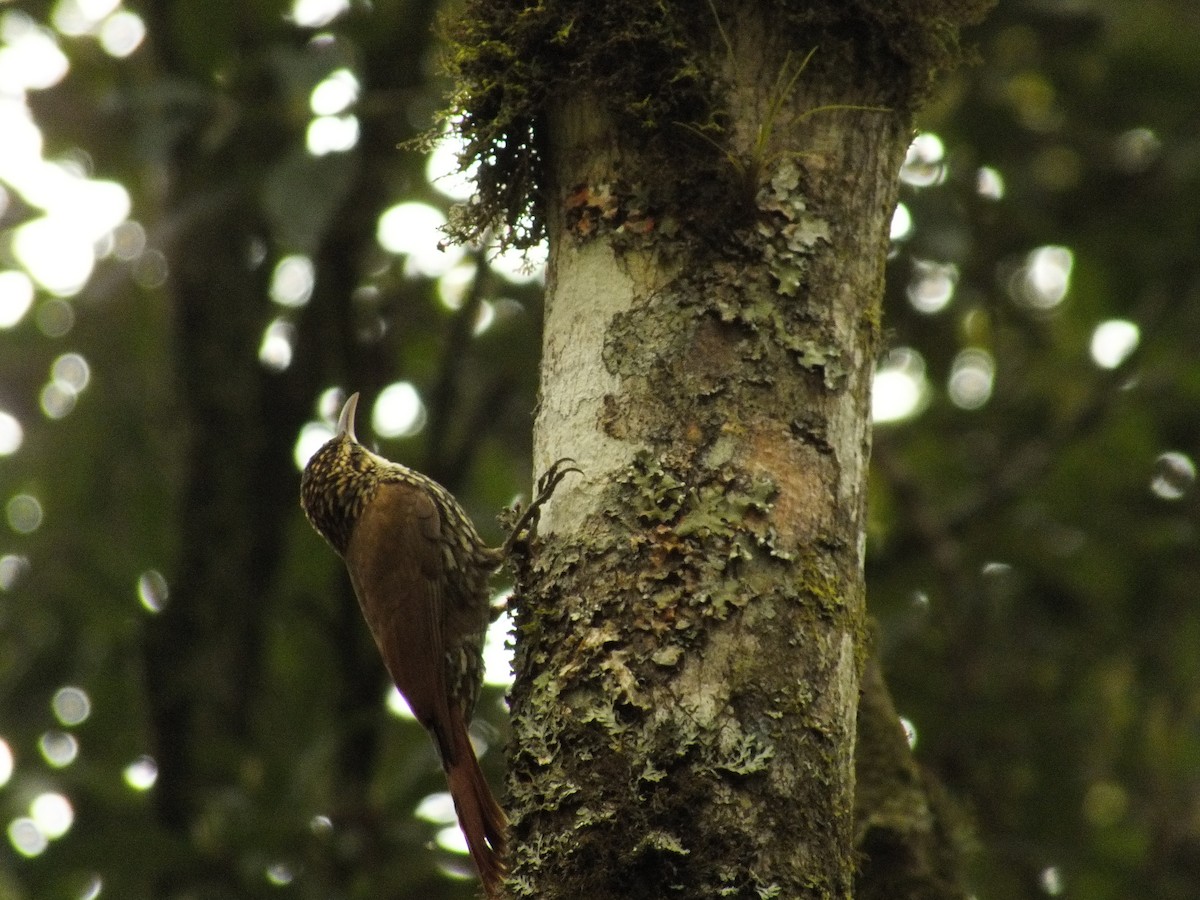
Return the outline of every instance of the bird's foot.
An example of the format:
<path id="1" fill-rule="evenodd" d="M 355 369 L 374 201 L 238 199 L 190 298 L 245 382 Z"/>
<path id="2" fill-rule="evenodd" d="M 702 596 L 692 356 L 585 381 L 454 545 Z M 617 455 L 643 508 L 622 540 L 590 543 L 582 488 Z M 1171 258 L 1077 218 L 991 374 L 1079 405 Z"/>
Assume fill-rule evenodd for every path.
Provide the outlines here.
<path id="1" fill-rule="evenodd" d="M 503 551 L 505 558 L 517 544 L 527 545 L 537 533 L 537 525 L 543 504 L 549 500 L 558 485 L 566 475 L 573 472 L 583 474 L 581 469 L 573 465 L 574 459 L 564 457 L 553 463 L 537 481 L 537 493 L 530 505 L 521 513 L 504 544 Z"/>

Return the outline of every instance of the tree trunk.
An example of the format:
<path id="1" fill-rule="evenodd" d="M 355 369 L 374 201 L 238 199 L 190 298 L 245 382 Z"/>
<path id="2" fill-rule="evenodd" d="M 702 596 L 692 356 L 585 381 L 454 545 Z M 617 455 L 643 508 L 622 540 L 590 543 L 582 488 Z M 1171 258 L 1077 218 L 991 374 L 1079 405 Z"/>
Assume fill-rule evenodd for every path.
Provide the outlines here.
<path id="1" fill-rule="evenodd" d="M 862 574 L 870 383 L 880 335 L 880 295 L 899 166 L 909 139 L 911 110 L 933 67 L 947 59 L 946 20 L 816 4 L 658 4 L 653 13 L 619 2 L 594 15 L 572 4 L 545 4 L 507 21 L 489 8 L 519 58 L 552 82 L 528 116 L 541 171 L 528 204 L 550 238 L 541 405 L 534 435 L 538 468 L 561 456 L 573 456 L 585 475 L 568 484 L 543 518 L 539 551 L 520 576 L 510 786 L 515 850 L 510 890 L 515 897 L 850 897 L 854 879 L 854 747 L 865 618 Z M 482 208 L 516 223 L 511 205 L 519 175 L 483 172 Z M 478 111 L 464 129 L 479 138 Z"/>

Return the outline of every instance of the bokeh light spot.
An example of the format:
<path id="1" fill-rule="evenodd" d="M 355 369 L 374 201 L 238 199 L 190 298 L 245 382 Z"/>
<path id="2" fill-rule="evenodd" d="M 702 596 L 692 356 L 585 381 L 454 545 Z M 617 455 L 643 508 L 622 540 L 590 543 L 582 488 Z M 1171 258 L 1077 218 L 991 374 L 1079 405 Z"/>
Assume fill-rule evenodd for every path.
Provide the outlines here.
<path id="1" fill-rule="evenodd" d="M 47 417 L 54 420 L 62 419 L 75 409 L 78 398 L 77 392 L 70 385 L 56 381 L 51 381 L 43 387 L 39 397 L 42 410 Z"/>
<path id="2" fill-rule="evenodd" d="M 53 381 L 67 386 L 77 393 L 82 392 L 90 382 L 90 367 L 85 358 L 77 353 L 68 353 L 59 356 L 51 366 L 51 377 Z"/>
<path id="3" fill-rule="evenodd" d="M 60 196 L 48 206 L 57 218 L 75 213 L 73 217 L 91 238 L 95 242 L 108 235 L 129 217 L 132 207 L 132 199 L 126 187 L 120 183 L 110 180 L 77 176 L 63 184 Z"/>
<path id="4" fill-rule="evenodd" d="M 69 61 L 58 45 L 52 33 L 34 24 L 25 15 L 9 13 L 4 16 L 4 45 L 0 47 L 0 93 L 18 95 L 27 90 L 43 90 L 57 84 L 69 71 Z"/>
<path id="5" fill-rule="evenodd" d="M 484 684 L 506 687 L 513 683 L 512 664 L 513 651 L 509 641 L 513 627 L 513 619 L 507 610 L 489 626 L 486 634 L 483 655 L 485 669 L 484 674 Z"/>
<path id="6" fill-rule="evenodd" d="M 448 825 L 457 822 L 457 817 L 452 796 L 447 792 L 435 792 L 424 797 L 420 802 L 414 812 L 416 818 L 436 824 Z"/>
<path id="7" fill-rule="evenodd" d="M 89 717 L 91 712 L 91 703 L 89 695 L 80 687 L 67 685 L 61 688 L 55 693 L 51 703 L 52 709 L 56 717 L 61 724 L 68 727 L 79 725 Z"/>
<path id="8" fill-rule="evenodd" d="M 914 723 L 910 720 L 904 717 L 900 717 L 899 720 L 905 734 L 906 740 L 910 749 L 915 749 L 918 738 L 917 730 Z"/>
<path id="9" fill-rule="evenodd" d="M 273 273 L 269 291 L 272 301 L 286 307 L 300 307 L 306 304 L 311 298 L 315 283 L 315 272 L 313 262 L 307 255 L 293 254 L 284 257 L 277 263 Z"/>
<path id="10" fill-rule="evenodd" d="M 985 405 L 992 395 L 995 373 L 995 365 L 991 354 L 979 348 L 968 348 L 959 352 L 953 361 L 948 383 L 948 393 L 951 400 L 956 406 L 966 410 L 976 410 Z"/>
<path id="11" fill-rule="evenodd" d="M 1196 466 L 1192 459 L 1183 453 L 1175 451 L 1162 453 L 1155 461 L 1153 474 L 1150 485 L 1151 490 L 1157 497 L 1167 500 L 1179 500 L 1191 489 L 1196 477 Z"/>
<path id="12" fill-rule="evenodd" d="M 1125 132 L 1117 138 L 1114 150 L 1114 157 L 1118 167 L 1129 174 L 1137 174 L 1149 168 L 1159 156 L 1162 144 L 1161 140 L 1151 129 L 1140 127 Z"/>
<path id="13" fill-rule="evenodd" d="M 922 260 L 915 260 L 913 276 L 908 285 L 906 292 L 910 303 L 917 311 L 927 314 L 938 313 L 948 305 L 953 296 L 959 276 L 957 265 Z"/>
<path id="14" fill-rule="evenodd" d="M 440 211 L 425 203 L 407 202 L 392 206 L 381 214 L 377 228 L 377 241 L 389 253 L 406 256 L 405 274 L 437 278 L 456 266 L 465 254 L 459 246 L 440 247 L 443 235 L 441 230 L 446 223 L 446 218 Z"/>
<path id="15" fill-rule="evenodd" d="M 1140 329 L 1135 323 L 1125 320 L 1114 319 L 1100 323 L 1093 332 L 1090 347 L 1091 356 L 1097 365 L 1106 369 L 1114 369 L 1120 366 L 1137 347 L 1140 340 Z"/>
<path id="16" fill-rule="evenodd" d="M 77 900 L 95 900 L 101 895 L 104 883 L 102 877 L 94 874 L 88 880 L 78 896 Z"/>
<path id="17" fill-rule="evenodd" d="M 385 707 L 387 711 L 398 718 L 410 720 L 415 720 L 415 716 L 412 711 L 407 701 L 394 685 L 388 688 L 385 699 Z"/>
<path id="18" fill-rule="evenodd" d="M 356 76 L 348 68 L 339 68 L 331 73 L 314 87 L 310 95 L 310 108 L 313 114 L 319 116 L 333 116 L 341 113 L 354 104 L 358 97 L 360 85 Z"/>
<path id="19" fill-rule="evenodd" d="M 13 253 L 31 277 L 47 291 L 62 296 L 73 296 L 85 285 L 92 272 L 95 260 L 94 239 L 79 229 L 57 218 L 43 217 L 24 223 L 15 229 L 12 240 Z"/>
<path id="20" fill-rule="evenodd" d="M 295 870 L 292 865 L 285 862 L 276 862 L 266 867 L 264 874 L 268 883 L 274 886 L 281 887 L 291 884 L 295 877 Z"/>
<path id="21" fill-rule="evenodd" d="M 290 365 L 293 357 L 293 344 L 295 337 L 295 327 L 291 322 L 277 318 L 270 323 L 264 331 L 258 354 L 260 362 L 268 369 L 277 372 L 285 371 Z"/>
<path id="22" fill-rule="evenodd" d="M 306 138 L 306 146 L 309 153 L 314 156 L 321 156 L 348 151 L 358 144 L 360 129 L 358 118 L 353 115 L 340 115 L 338 116 L 318 116 L 310 121 Z"/>
<path id="23" fill-rule="evenodd" d="M 30 817 L 45 836 L 51 840 L 59 839 L 69 830 L 74 820 L 74 810 L 67 797 L 57 792 L 47 792 L 39 795 L 31 801 L 29 809 Z"/>
<path id="24" fill-rule="evenodd" d="M 303 470 L 312 456 L 322 446 L 335 435 L 333 429 L 323 422 L 308 422 L 302 427 L 294 448 L 294 460 L 298 470 Z"/>
<path id="25" fill-rule="evenodd" d="M 144 226 L 133 220 L 127 220 L 117 226 L 112 233 L 112 239 L 113 243 L 112 252 L 117 259 L 124 261 L 132 261 L 137 259 L 145 252 L 147 241 L 147 236 Z"/>
<path id="26" fill-rule="evenodd" d="M 148 755 L 141 755 L 124 769 L 123 776 L 127 785 L 135 791 L 147 791 L 156 783 L 158 775 L 158 769 L 156 761 Z"/>
<path id="27" fill-rule="evenodd" d="M 912 216 L 907 206 L 903 203 L 897 203 L 890 225 L 890 240 L 895 241 L 901 241 L 910 236 L 913 226 Z"/>
<path id="28" fill-rule="evenodd" d="M 64 36 L 73 37 L 85 35 L 96 25 L 98 20 L 93 19 L 86 15 L 82 9 L 80 3 L 75 0 L 58 0 L 51 14 L 50 20 L 56 30 Z"/>
<path id="29" fill-rule="evenodd" d="M 0 787 L 6 785 L 11 778 L 14 769 L 15 761 L 10 747 L 6 739 L 0 738 Z"/>
<path id="30" fill-rule="evenodd" d="M 1019 271 L 1020 278 L 1014 291 L 1016 299 L 1024 305 L 1037 310 L 1046 311 L 1054 309 L 1065 298 L 1069 288 L 1074 258 L 1071 249 L 1060 246 L 1044 246 L 1029 253 L 1025 264 Z"/>
<path id="31" fill-rule="evenodd" d="M 448 271 L 438 279 L 437 284 L 438 299 L 443 307 L 451 311 L 457 311 L 462 308 L 474 283 L 478 267 L 465 260 Z"/>
<path id="32" fill-rule="evenodd" d="M 63 243 L 72 254 L 69 260 L 73 271 L 90 270 L 96 255 L 96 244 L 104 239 L 127 218 L 131 207 L 129 192 L 120 184 L 109 180 L 90 179 L 84 176 L 86 163 L 72 157 L 61 161 L 31 160 L 19 174 L 20 190 L 29 203 L 46 211 L 46 215 L 20 226 L 13 249 L 26 265 L 53 269 L 55 243 Z M 61 293 L 67 293 L 66 289 L 78 276 L 47 271 L 46 280 L 63 282 Z M 30 270 L 36 280 L 41 280 L 36 272 Z"/>
<path id="33" fill-rule="evenodd" d="M 909 418 L 921 410 L 927 396 L 927 384 L 925 374 L 925 363 L 923 357 L 914 349 L 901 347 L 893 349 L 882 362 L 875 374 L 872 387 L 872 419 L 877 423 L 900 421 Z"/>
<path id="34" fill-rule="evenodd" d="M 309 821 L 309 831 L 315 835 L 322 836 L 329 834 L 333 831 L 333 823 L 330 817 L 326 815 L 319 814 L 313 816 Z"/>
<path id="35" fill-rule="evenodd" d="M 169 266 L 165 255 L 162 251 L 155 249 L 149 249 L 137 258 L 133 271 L 133 279 L 142 288 L 151 289 L 159 287 L 166 283 L 169 273 Z"/>
<path id="36" fill-rule="evenodd" d="M 926 132 L 916 136 L 909 146 L 900 171 L 901 180 L 915 187 L 924 187 L 941 183 L 946 177 L 946 167 L 943 161 L 945 153 L 943 143 L 937 134 Z"/>
<path id="37" fill-rule="evenodd" d="M 35 314 L 36 323 L 40 331 L 49 338 L 58 338 L 66 335 L 75 324 L 75 312 L 69 303 L 59 298 L 52 298 L 44 303 L 40 304 Z"/>
<path id="38" fill-rule="evenodd" d="M 12 183 L 20 181 L 20 176 L 39 164 L 42 160 L 43 140 L 41 132 L 32 119 L 28 108 L 19 103 L 0 104 L 0 133 L 4 134 L 5 140 L 0 142 L 0 172 L 6 182 Z"/>
<path id="39" fill-rule="evenodd" d="M 426 420 L 426 413 L 424 405 L 415 387 L 410 382 L 396 382 L 383 389 L 375 403 L 372 413 L 372 427 L 376 434 L 384 438 L 408 437 L 418 433 L 424 427 Z"/>
<path id="40" fill-rule="evenodd" d="M 451 825 L 438 831 L 435 840 L 436 844 L 443 849 L 456 854 L 465 854 L 469 851 L 465 836 L 457 825 Z"/>
<path id="41" fill-rule="evenodd" d="M 66 732 L 56 730 L 46 732 L 40 737 L 38 746 L 43 757 L 48 764 L 56 768 L 63 768 L 74 762 L 78 755 L 79 745 L 75 736 Z"/>
<path id="42" fill-rule="evenodd" d="M 144 41 L 146 34 L 146 26 L 141 17 L 135 13 L 127 10 L 121 10 L 108 17 L 101 25 L 98 36 L 100 45 L 107 54 L 115 58 L 125 58 L 132 54 Z"/>
<path id="43" fill-rule="evenodd" d="M 12 497 L 6 505 L 6 515 L 9 526 L 19 534 L 29 534 L 36 530 L 41 525 L 43 518 L 43 511 L 40 503 L 35 496 L 27 494 L 19 494 Z"/>
<path id="44" fill-rule="evenodd" d="M 337 421 L 348 397 L 347 391 L 338 386 L 333 386 L 322 391 L 317 400 L 316 408 L 318 416 L 331 426 Z"/>
<path id="45" fill-rule="evenodd" d="M 1063 893 L 1064 887 L 1061 870 L 1056 866 L 1048 866 L 1041 871 L 1039 878 L 1040 887 L 1048 896 L 1058 896 Z"/>
<path id="46" fill-rule="evenodd" d="M 30 564 L 28 558 L 12 553 L 0 556 L 0 590 L 11 590 L 28 569 Z"/>
<path id="47" fill-rule="evenodd" d="M 476 311 L 475 320 L 472 326 L 472 334 L 477 337 L 487 332 L 495 322 L 497 318 L 497 308 L 491 301 L 483 300 L 478 305 Z"/>
<path id="48" fill-rule="evenodd" d="M 991 200 L 998 200 L 1003 198 L 1005 190 L 1003 177 L 998 170 L 986 166 L 978 169 L 976 175 L 976 191 L 979 196 Z"/>
<path id="49" fill-rule="evenodd" d="M 291 16 L 292 21 L 299 26 L 309 28 L 320 28 L 331 22 L 349 9 L 349 0 L 294 0 L 292 5 Z"/>
<path id="50" fill-rule="evenodd" d="M 1012 564 L 1006 562 L 994 560 L 988 560 L 980 568 L 980 574 L 984 577 L 997 582 L 1001 582 L 1012 577 L 1014 572 L 1014 568 Z"/>
<path id="51" fill-rule="evenodd" d="M 32 304 L 34 296 L 34 288 L 32 280 L 23 272 L 15 270 L 0 271 L 0 328 L 12 328 L 22 320 Z"/>
<path id="52" fill-rule="evenodd" d="M 15 850 L 22 855 L 28 857 L 34 857 L 40 855 L 47 848 L 49 841 L 31 817 L 19 817 L 10 821 L 7 832 L 10 842 Z"/>
<path id="53" fill-rule="evenodd" d="M 545 263 L 548 259 L 548 244 L 543 241 L 534 246 L 523 250 L 511 247 L 488 257 L 489 268 L 512 284 L 527 284 L 541 280 L 544 276 Z"/>
<path id="54" fill-rule="evenodd" d="M 24 431 L 19 421 L 13 415 L 0 410 L 0 456 L 6 456 L 14 454 L 22 445 L 24 437 Z"/>
<path id="55" fill-rule="evenodd" d="M 474 162 L 464 171 L 460 169 L 459 159 L 464 150 L 464 144 L 457 133 L 448 129 L 434 145 L 426 163 L 426 176 L 430 184 L 443 195 L 455 201 L 466 201 L 475 194 L 474 177 L 478 169 L 478 164 Z"/>
<path id="56" fill-rule="evenodd" d="M 82 17 L 94 24 L 99 22 L 115 10 L 120 5 L 120 0 L 64 0 L 63 5 L 74 7 Z"/>
<path id="57" fill-rule="evenodd" d="M 140 574 L 137 580 L 137 592 L 140 603 L 148 611 L 152 613 L 160 613 L 165 607 L 169 598 L 169 586 L 167 580 L 159 571 L 151 569 Z"/>

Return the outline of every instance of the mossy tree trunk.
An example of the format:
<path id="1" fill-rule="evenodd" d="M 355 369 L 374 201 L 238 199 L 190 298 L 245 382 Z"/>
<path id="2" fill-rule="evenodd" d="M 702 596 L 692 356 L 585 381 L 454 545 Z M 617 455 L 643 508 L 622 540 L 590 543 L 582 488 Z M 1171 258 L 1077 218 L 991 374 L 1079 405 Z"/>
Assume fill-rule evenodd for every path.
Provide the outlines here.
<path id="1" fill-rule="evenodd" d="M 542 544 L 520 580 L 509 809 L 514 823 L 513 897 L 850 897 L 855 877 L 854 768 L 856 712 L 865 653 L 863 558 L 870 383 L 880 339 L 880 295 L 898 172 L 911 131 L 911 112 L 935 69 L 952 59 L 956 18 L 936 4 L 896 14 L 890 4 L 719 3 L 609 4 L 546 3 L 516 15 L 513 4 L 479 1 L 462 36 L 465 72 L 464 130 L 483 159 L 481 212 L 508 220 L 518 238 L 545 229 L 550 245 L 541 404 L 534 439 L 538 468 L 561 456 L 573 456 L 585 475 L 566 484 L 542 520 Z M 523 141 L 532 177 L 515 165 Z M 532 211 L 531 229 L 515 217 Z"/>

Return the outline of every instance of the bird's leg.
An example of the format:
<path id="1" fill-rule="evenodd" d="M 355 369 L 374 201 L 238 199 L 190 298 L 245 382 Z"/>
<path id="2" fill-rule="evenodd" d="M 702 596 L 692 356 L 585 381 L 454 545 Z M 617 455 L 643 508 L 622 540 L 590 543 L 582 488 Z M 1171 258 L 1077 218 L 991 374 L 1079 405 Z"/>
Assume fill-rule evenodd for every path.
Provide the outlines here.
<path id="1" fill-rule="evenodd" d="M 527 544 L 536 532 L 537 524 L 542 505 L 549 500 L 557 486 L 567 474 L 572 472 L 583 474 L 580 469 L 571 464 L 575 460 L 568 458 L 561 458 L 551 465 L 537 482 L 537 494 L 528 507 L 520 515 L 501 548 L 501 558 L 507 558 L 515 547 L 522 543 Z"/>

